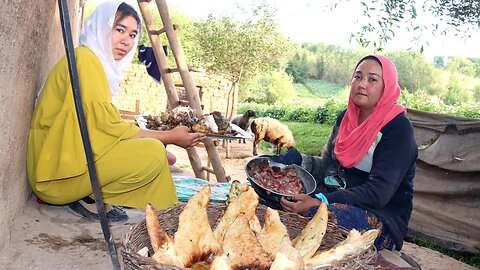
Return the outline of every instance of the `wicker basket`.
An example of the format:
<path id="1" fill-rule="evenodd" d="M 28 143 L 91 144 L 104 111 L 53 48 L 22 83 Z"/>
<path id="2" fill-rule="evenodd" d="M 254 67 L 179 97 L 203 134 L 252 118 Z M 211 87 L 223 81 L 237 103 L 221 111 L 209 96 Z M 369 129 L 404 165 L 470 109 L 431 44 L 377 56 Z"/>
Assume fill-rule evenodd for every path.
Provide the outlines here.
<path id="1" fill-rule="evenodd" d="M 145 219 L 131 228 L 126 234 L 121 251 L 125 269 L 150 269 L 173 270 L 180 270 L 185 268 L 179 268 L 171 265 L 161 264 L 148 257 L 143 257 L 136 252 L 146 246 L 152 251 L 148 234 Z M 334 266 L 317 268 L 319 270 L 327 269 L 334 270 L 347 270 L 366 269 L 373 268 L 372 266 L 378 254 L 373 246 L 371 249 L 358 256 L 339 263 Z M 173 236 L 177 229 L 179 216 L 186 204 L 180 204 L 176 206 L 159 212 L 160 224 L 169 234 Z M 286 226 L 291 239 L 295 238 L 310 220 L 297 214 L 295 214 L 279 211 L 280 216 L 282 223 Z M 348 234 L 348 231 L 329 222 L 320 249 L 324 248 L 328 248 L 345 239 Z M 217 220 L 222 216 L 226 207 L 224 205 L 210 204 L 207 210 L 209 221 L 212 228 L 216 225 Z M 257 217 L 259 218 L 261 224 L 263 224 L 266 207 L 260 205 L 256 210 Z"/>

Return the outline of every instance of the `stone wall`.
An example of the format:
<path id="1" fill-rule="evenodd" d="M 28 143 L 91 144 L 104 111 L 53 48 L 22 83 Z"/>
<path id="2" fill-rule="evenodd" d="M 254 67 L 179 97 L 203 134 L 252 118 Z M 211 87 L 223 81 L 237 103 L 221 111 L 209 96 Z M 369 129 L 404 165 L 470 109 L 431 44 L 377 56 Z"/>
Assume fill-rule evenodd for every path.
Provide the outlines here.
<path id="1" fill-rule="evenodd" d="M 0 204 L 2 208 L 0 212 L 0 251 L 10 237 L 10 232 L 22 225 L 13 224 L 14 217 L 24 206 L 31 193 L 26 176 L 26 157 L 29 129 L 33 108 L 34 98 L 44 82 L 48 73 L 52 67 L 65 53 L 63 42 L 57 1 L 17 1 L 2 1 L 0 12 L 0 38 L 2 42 L 0 49 L 0 124 L 2 128 L 0 132 L 0 149 L 1 153 L 0 166 Z M 74 0 L 68 0 L 68 3 L 72 24 L 78 25 L 77 14 L 79 9 Z M 78 28 L 73 27 L 75 37 Z"/>
<path id="2" fill-rule="evenodd" d="M 121 94 L 115 98 L 117 105 L 120 110 L 135 112 L 141 114 L 150 114 L 155 115 L 166 110 L 167 102 L 167 97 L 164 84 L 160 84 L 151 78 L 143 65 L 133 64 L 125 71 L 124 80 L 120 85 L 123 90 Z M 217 110 L 222 112 L 226 116 L 227 109 L 232 107 L 227 104 L 231 86 L 231 83 L 227 80 L 215 75 L 208 75 L 203 72 L 192 72 L 190 73 L 198 89 L 201 101 L 204 106 L 204 112 L 207 113 Z M 185 93 L 178 73 L 173 74 L 175 83 L 180 100 L 186 100 Z"/>

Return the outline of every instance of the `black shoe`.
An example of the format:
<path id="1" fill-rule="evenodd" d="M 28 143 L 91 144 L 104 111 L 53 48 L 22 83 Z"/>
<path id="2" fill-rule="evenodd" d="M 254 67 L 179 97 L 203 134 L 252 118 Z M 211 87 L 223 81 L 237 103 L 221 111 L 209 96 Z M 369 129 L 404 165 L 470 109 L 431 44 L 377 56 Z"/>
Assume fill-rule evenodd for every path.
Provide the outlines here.
<path id="1" fill-rule="evenodd" d="M 90 220 L 98 221 L 99 219 L 99 215 L 95 213 L 93 213 L 88 210 L 81 204 L 77 201 L 68 205 L 70 209 L 71 209 L 78 214 Z M 111 205 L 112 209 L 108 212 L 107 213 L 107 219 L 111 222 L 115 222 L 124 221 L 128 220 L 128 216 L 124 210 L 120 207 Z"/>

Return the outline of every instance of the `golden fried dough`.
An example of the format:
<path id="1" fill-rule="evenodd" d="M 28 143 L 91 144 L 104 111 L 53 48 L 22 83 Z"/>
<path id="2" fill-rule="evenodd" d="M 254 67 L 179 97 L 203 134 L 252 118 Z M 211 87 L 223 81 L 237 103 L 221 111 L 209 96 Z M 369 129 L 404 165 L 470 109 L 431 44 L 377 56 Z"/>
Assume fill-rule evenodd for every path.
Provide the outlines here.
<path id="1" fill-rule="evenodd" d="M 248 220 L 244 213 L 240 213 L 228 228 L 224 236 L 224 241 L 222 246 L 225 254 L 229 260 L 229 264 L 232 269 L 252 269 L 265 270 L 269 269 L 274 257 L 264 250 L 253 232 L 250 228 Z"/>
<path id="2" fill-rule="evenodd" d="M 317 267 L 328 266 L 347 258 L 359 255 L 363 252 L 370 248 L 373 244 L 379 233 L 379 230 L 375 229 L 370 230 L 362 234 L 356 230 L 352 229 L 346 239 L 332 247 L 332 248 L 325 251 L 318 251 L 314 256 L 310 258 L 305 260 L 305 266 L 308 267 L 313 266 Z"/>
<path id="3" fill-rule="evenodd" d="M 158 218 L 157 211 L 151 204 L 147 204 L 146 209 L 146 222 L 147 232 L 149 236 L 154 253 L 155 254 L 151 257 L 155 260 L 160 263 L 174 265 L 178 267 L 184 267 L 183 263 L 180 260 L 176 255 L 174 246 L 173 239 L 161 226 Z"/>
<path id="4" fill-rule="evenodd" d="M 224 236 L 228 228 L 237 217 L 240 213 L 244 213 L 249 222 L 256 223 L 255 220 L 257 218 L 255 214 L 255 210 L 258 205 L 259 200 L 258 196 L 252 188 L 249 188 L 248 190 L 240 194 L 233 202 L 228 205 L 222 217 L 217 224 L 213 232 L 215 237 L 221 245 L 222 245 Z"/>
<path id="5" fill-rule="evenodd" d="M 280 243 L 279 247 L 274 260 L 269 270 L 300 270 L 304 269 L 304 260 L 300 257 L 300 253 L 291 245 L 291 241 L 285 237 Z"/>
<path id="6" fill-rule="evenodd" d="M 204 187 L 196 194 L 191 197 L 179 217 L 178 229 L 174 236 L 174 244 L 176 253 L 186 268 L 190 266 L 195 262 L 204 260 L 213 254 L 218 255 L 222 255 L 222 250 L 221 246 L 214 236 L 208 220 L 207 208 L 210 200 L 211 192 L 210 186 L 208 185 Z"/>
<path id="7" fill-rule="evenodd" d="M 160 248 L 160 246 L 168 242 L 173 242 L 173 239 L 171 237 L 161 226 L 158 218 L 157 211 L 151 204 L 147 204 L 146 209 L 146 224 L 147 230 L 154 253 Z"/>
<path id="8" fill-rule="evenodd" d="M 247 184 L 246 183 L 242 184 L 241 182 L 237 180 L 233 180 L 230 187 L 229 192 L 227 195 L 226 205 L 228 205 L 236 199 L 242 193 L 246 192 L 248 189 L 249 188 Z"/>
<path id="9" fill-rule="evenodd" d="M 293 245 L 300 253 L 300 255 L 304 260 L 310 258 L 317 250 L 319 248 L 326 230 L 328 222 L 328 212 L 327 207 L 325 203 L 321 203 L 317 211 L 312 219 L 308 223 L 299 235 L 292 241 Z"/>
<path id="10" fill-rule="evenodd" d="M 265 222 L 263 228 L 259 234 L 257 234 L 257 237 L 262 246 L 264 250 L 268 252 L 274 256 L 277 252 L 281 241 L 284 240 L 291 245 L 291 242 L 288 233 L 287 229 L 280 219 L 279 212 L 270 208 L 267 208 L 265 214 Z"/>

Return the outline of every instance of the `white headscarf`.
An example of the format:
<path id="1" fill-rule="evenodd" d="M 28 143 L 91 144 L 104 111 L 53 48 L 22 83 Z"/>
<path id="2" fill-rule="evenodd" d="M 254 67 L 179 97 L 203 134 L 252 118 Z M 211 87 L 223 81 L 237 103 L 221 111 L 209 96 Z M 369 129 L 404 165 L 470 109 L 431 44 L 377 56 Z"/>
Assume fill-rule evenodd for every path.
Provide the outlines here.
<path id="1" fill-rule="evenodd" d="M 135 5 L 125 0 L 112 0 L 100 3 L 95 10 L 86 21 L 80 33 L 80 44 L 91 49 L 100 60 L 107 77 L 111 92 L 112 97 L 118 95 L 121 91 L 119 84 L 122 80 L 123 71 L 131 62 L 134 56 L 140 35 L 141 25 L 138 25 L 138 34 L 135 39 L 134 44 L 131 51 L 126 54 L 121 60 L 116 61 L 112 53 L 111 35 L 116 13 L 120 4 L 124 2 L 132 7 L 140 17 L 139 12 Z"/>

